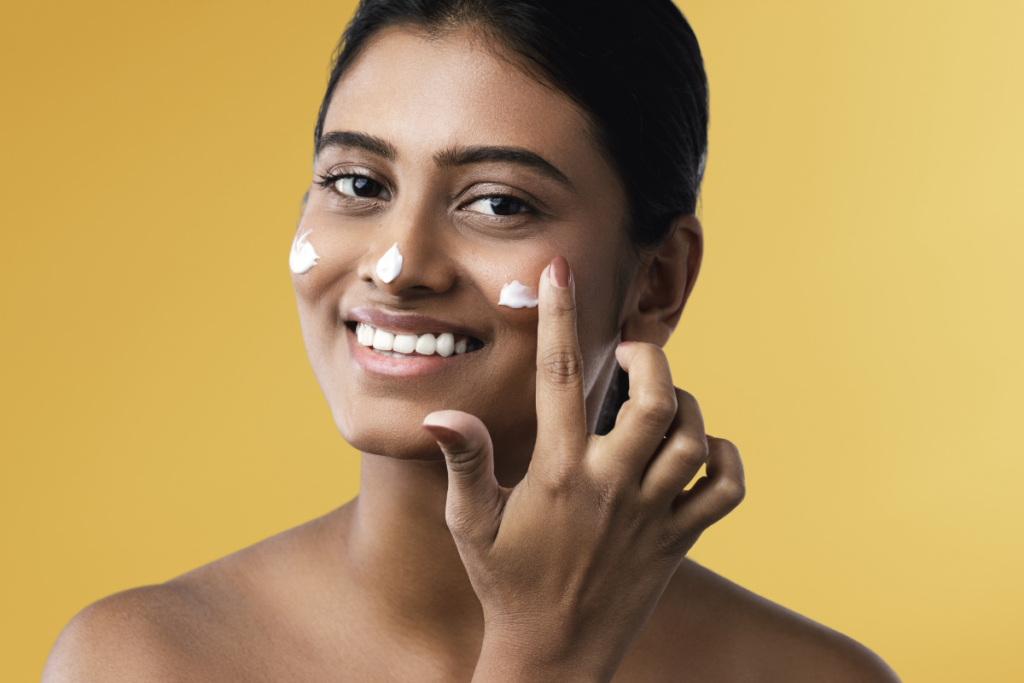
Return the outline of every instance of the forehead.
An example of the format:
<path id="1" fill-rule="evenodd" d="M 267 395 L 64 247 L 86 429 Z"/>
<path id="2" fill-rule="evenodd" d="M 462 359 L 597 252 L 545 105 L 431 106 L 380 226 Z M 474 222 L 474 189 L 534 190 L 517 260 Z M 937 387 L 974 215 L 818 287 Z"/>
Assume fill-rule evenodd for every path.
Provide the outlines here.
<path id="1" fill-rule="evenodd" d="M 499 58 L 477 35 L 465 29 L 440 39 L 431 39 L 412 29 L 389 27 L 374 37 L 337 85 L 326 116 L 324 131 L 346 130 L 368 133 L 387 139 L 398 149 L 400 157 L 429 155 L 454 145 L 500 145 L 526 148 L 546 158 L 571 177 L 588 174 L 596 164 L 605 166 L 589 132 L 587 119 L 567 96 L 527 75 L 510 60 Z"/>

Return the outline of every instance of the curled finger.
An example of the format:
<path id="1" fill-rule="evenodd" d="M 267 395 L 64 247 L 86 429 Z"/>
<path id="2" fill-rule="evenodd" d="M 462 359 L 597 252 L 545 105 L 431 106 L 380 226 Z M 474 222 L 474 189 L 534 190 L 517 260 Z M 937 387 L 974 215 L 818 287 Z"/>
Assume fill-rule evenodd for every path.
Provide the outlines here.
<path id="1" fill-rule="evenodd" d="M 678 409 L 666 436 L 644 473 L 641 483 L 641 491 L 644 498 L 650 500 L 671 500 L 690 482 L 707 460 L 709 453 L 708 440 L 704 431 L 703 417 L 696 399 L 687 392 L 675 387 Z"/>
<path id="2" fill-rule="evenodd" d="M 619 478 L 629 478 L 639 487 L 641 478 L 675 419 L 679 408 L 668 362 L 662 349 L 653 344 L 637 342 L 621 344 L 616 351 L 616 356 L 622 368 L 627 372 L 629 381 L 629 398 L 621 407 L 613 429 L 600 440 L 600 456 L 595 459 L 595 467 Z"/>
<path id="3" fill-rule="evenodd" d="M 699 534 L 710 525 L 718 521 L 735 508 L 745 497 L 745 483 L 742 462 L 737 448 L 728 440 L 707 436 L 709 451 L 707 462 L 707 475 L 698 480 L 690 490 L 680 493 L 677 498 L 674 514 L 678 527 L 686 534 Z"/>

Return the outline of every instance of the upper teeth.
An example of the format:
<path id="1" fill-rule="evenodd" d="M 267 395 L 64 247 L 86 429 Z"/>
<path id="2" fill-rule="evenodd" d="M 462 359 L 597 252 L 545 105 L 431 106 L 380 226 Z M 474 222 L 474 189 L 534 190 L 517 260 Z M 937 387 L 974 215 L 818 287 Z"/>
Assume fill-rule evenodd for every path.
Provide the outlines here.
<path id="1" fill-rule="evenodd" d="M 466 353 L 468 348 L 468 338 L 463 338 L 456 342 L 454 334 L 450 333 L 443 333 L 436 335 L 429 333 L 420 335 L 410 334 L 395 334 L 379 328 L 363 323 L 358 323 L 356 327 L 356 335 L 359 343 L 381 351 L 392 351 L 399 354 L 408 355 L 414 352 L 423 355 L 431 355 L 435 353 L 443 357 L 448 357 L 454 353 L 458 355 Z"/>

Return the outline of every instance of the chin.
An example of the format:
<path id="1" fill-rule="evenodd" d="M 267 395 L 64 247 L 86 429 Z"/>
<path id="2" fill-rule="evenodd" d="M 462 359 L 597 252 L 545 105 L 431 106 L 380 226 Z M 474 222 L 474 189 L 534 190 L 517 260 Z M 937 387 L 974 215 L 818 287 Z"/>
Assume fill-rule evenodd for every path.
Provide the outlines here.
<path id="1" fill-rule="evenodd" d="M 351 409 L 340 411 L 332 411 L 339 433 L 347 443 L 361 452 L 404 460 L 443 461 L 443 455 L 435 441 L 421 428 L 422 420 L 430 411 L 425 411 L 422 415 L 414 416 L 395 411 L 389 417 L 354 415 Z"/>
<path id="2" fill-rule="evenodd" d="M 424 418 L 432 412 L 445 409 L 460 410 L 474 415 L 483 421 L 492 439 L 496 468 L 529 461 L 536 433 L 536 421 L 532 401 L 520 404 L 514 399 L 501 406 L 483 406 L 471 399 L 464 402 L 439 401 L 437 405 L 431 405 L 424 401 L 414 403 L 389 401 L 379 402 L 371 399 L 355 407 L 346 401 L 338 401 L 331 409 L 339 433 L 346 442 L 361 452 L 402 460 L 419 461 L 443 461 L 444 457 L 437 443 L 421 426 Z M 508 420 L 512 415 L 518 415 L 520 419 Z"/>

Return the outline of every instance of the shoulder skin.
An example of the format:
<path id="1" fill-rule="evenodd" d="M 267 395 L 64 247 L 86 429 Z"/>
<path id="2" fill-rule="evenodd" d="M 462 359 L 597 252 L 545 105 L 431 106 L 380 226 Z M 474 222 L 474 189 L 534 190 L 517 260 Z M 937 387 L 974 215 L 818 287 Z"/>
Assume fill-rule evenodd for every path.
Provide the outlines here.
<path id="1" fill-rule="evenodd" d="M 899 683 L 899 679 L 889 666 L 869 649 L 852 639 L 755 594 L 688 560 L 682 565 L 636 645 L 638 652 L 661 655 L 667 680 L 723 681 L 761 683 Z"/>
<path id="2" fill-rule="evenodd" d="M 166 584 L 138 588 L 113 595 L 89 606 L 73 618 L 59 636 L 47 660 L 42 677 L 43 683 L 78 683 L 134 681 L 140 683 L 158 683 L 195 680 L 190 671 L 194 661 L 202 657 L 203 639 L 188 625 L 195 623 L 194 613 L 202 608 L 196 598 L 182 587 Z"/>

